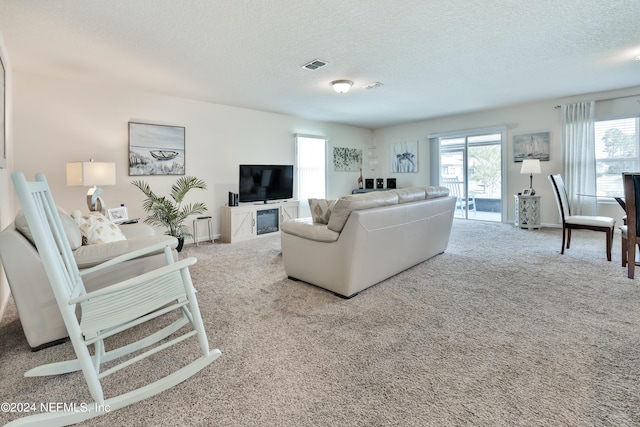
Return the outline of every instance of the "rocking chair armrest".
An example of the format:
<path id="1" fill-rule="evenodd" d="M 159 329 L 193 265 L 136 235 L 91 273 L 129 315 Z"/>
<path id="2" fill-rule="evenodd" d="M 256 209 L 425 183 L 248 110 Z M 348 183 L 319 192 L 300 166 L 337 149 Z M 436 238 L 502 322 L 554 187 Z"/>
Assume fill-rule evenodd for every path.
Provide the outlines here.
<path id="1" fill-rule="evenodd" d="M 109 260 L 89 268 L 83 269 L 80 273 L 81 276 L 92 273 L 99 270 L 133 259 L 155 252 L 163 251 L 167 247 L 171 247 L 171 242 L 164 242 L 156 243 L 140 249 L 117 256 Z"/>
<path id="2" fill-rule="evenodd" d="M 152 279 L 166 275 L 193 265 L 198 261 L 195 257 L 190 257 L 143 274 L 88 293 L 76 297 L 69 300 L 68 304 L 73 305 L 88 300 L 92 298 L 104 296 L 113 293 L 122 291 L 139 285 Z"/>

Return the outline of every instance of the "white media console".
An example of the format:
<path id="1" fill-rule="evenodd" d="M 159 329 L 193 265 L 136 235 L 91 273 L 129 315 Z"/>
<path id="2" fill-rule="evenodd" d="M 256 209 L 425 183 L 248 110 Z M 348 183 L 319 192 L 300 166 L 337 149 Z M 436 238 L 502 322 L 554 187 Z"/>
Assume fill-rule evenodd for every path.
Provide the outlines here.
<path id="1" fill-rule="evenodd" d="M 285 201 L 280 202 L 252 204 L 248 203 L 237 206 L 222 206 L 220 218 L 221 236 L 222 242 L 229 243 L 250 239 L 267 235 L 280 231 L 280 224 L 285 220 L 298 218 L 299 214 L 299 201 Z"/>

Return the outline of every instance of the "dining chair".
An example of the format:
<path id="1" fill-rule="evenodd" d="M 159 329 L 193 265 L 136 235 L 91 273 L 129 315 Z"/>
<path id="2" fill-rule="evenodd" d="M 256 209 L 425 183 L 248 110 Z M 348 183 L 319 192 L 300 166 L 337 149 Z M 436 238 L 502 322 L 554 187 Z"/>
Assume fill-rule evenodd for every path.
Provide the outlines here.
<path id="1" fill-rule="evenodd" d="M 561 174 L 549 175 L 548 178 L 553 188 L 556 201 L 562 224 L 562 245 L 560 253 L 564 255 L 565 245 L 566 241 L 566 249 L 570 249 L 571 233 L 572 229 L 583 229 L 604 232 L 606 237 L 606 252 L 607 260 L 611 262 L 611 252 L 613 237 L 613 233 L 616 220 L 612 217 L 580 215 L 572 215 L 565 186 Z"/>
<path id="2" fill-rule="evenodd" d="M 186 258 L 175 262 L 171 250 L 171 242 L 162 242 L 112 259 L 80 273 L 63 228 L 60 217 L 44 175 L 37 173 L 35 181 L 29 183 L 21 172 L 14 172 L 11 176 L 28 225 L 41 258 L 77 359 L 52 363 L 33 368 L 25 373 L 26 377 L 66 374 L 81 370 L 94 402 L 87 404 L 86 411 L 65 411 L 41 413 L 17 419 L 7 425 L 68 425 L 108 413 L 100 408 L 112 411 L 148 398 L 172 387 L 192 376 L 210 364 L 222 353 L 217 349 L 210 351 L 188 267 L 196 263 L 196 258 Z M 135 370 L 135 364 L 145 359 L 153 365 L 154 355 L 173 349 L 171 360 L 182 366 L 167 375 L 125 393 L 106 398 L 100 380 L 123 369 Z M 155 251 L 163 251 L 168 264 L 155 270 L 91 292 L 86 292 L 82 276 Z M 199 357 L 193 356 L 191 362 L 179 362 L 185 358 L 182 346 L 171 347 L 193 337 L 197 341 Z M 129 333 L 130 329 L 145 323 L 150 333 L 143 337 Z M 105 338 L 124 334 L 125 345 L 107 350 L 114 342 Z M 121 371 L 118 380 L 126 386 L 128 371 Z M 169 314 L 169 324 L 151 321 Z M 51 401 L 64 401 L 64 396 L 50 396 Z M 101 370 L 102 364 L 110 362 L 107 369 Z M 75 312 L 79 305 L 79 317 Z"/>
<path id="3" fill-rule="evenodd" d="M 625 225 L 620 226 L 622 251 L 622 266 L 627 268 L 628 278 L 633 279 L 634 277 L 636 262 L 635 263 L 637 246 L 640 242 L 640 237 L 638 234 L 640 231 L 640 225 L 638 222 L 640 218 L 637 214 L 640 201 L 640 173 L 622 173 L 625 201 L 625 206 L 626 218 Z"/>

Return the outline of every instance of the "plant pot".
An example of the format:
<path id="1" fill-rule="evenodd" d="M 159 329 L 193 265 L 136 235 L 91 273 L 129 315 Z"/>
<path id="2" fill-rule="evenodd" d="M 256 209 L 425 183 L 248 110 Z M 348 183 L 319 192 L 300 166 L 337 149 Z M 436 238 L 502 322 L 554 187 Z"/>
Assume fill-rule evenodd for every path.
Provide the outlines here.
<path id="1" fill-rule="evenodd" d="M 176 248 L 177 252 L 181 252 L 182 249 L 184 244 L 184 237 L 178 237 L 178 244 Z"/>

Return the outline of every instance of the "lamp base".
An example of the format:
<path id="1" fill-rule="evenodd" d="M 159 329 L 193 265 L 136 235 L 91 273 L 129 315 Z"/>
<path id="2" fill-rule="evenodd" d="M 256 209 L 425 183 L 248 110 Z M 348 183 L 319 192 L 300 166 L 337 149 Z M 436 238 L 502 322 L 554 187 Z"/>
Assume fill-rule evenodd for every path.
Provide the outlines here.
<path id="1" fill-rule="evenodd" d="M 94 187 L 88 190 L 87 197 L 87 204 L 90 212 L 99 212 L 105 214 L 106 211 L 103 199 L 99 196 L 103 193 L 103 189 Z"/>

